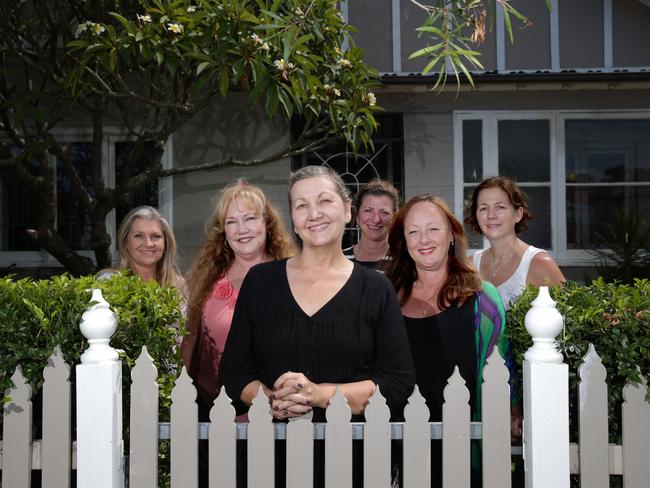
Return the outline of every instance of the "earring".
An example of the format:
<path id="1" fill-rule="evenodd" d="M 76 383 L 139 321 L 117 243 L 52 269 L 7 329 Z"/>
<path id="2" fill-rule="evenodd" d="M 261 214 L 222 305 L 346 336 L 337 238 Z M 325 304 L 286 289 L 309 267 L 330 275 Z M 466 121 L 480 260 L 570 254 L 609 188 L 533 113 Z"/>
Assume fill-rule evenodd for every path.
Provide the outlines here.
<path id="1" fill-rule="evenodd" d="M 230 249 L 230 247 L 227 239 L 224 239 L 224 248 L 226 249 Z"/>

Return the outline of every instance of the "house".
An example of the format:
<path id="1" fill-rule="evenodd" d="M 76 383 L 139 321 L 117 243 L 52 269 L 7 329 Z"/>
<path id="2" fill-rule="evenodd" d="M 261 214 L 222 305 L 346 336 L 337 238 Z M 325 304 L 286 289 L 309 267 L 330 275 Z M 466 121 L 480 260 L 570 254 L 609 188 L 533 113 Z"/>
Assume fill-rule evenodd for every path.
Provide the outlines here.
<path id="1" fill-rule="evenodd" d="M 355 159 L 342 147 L 330 148 L 311 155 L 249 168 L 228 167 L 213 171 L 176 176 L 160 182 L 152 197 L 174 226 L 183 262 L 186 266 L 203 239 L 203 225 L 211 210 L 211 201 L 219 188 L 236 177 L 245 177 L 262 186 L 286 215 L 286 181 L 289 172 L 302 164 L 326 162 L 341 172 L 352 187 L 377 176 L 392 180 L 402 191 L 405 198 L 425 192 L 441 195 L 461 217 L 464 197 L 485 176 L 503 174 L 514 177 L 528 193 L 535 219 L 523 238 L 551 251 L 569 278 L 582 279 L 594 271 L 591 250 L 601 245 L 601 236 L 626 213 L 641 217 L 650 214 L 650 5 L 647 0 L 551 0 L 552 10 L 548 10 L 544 1 L 514 2 L 534 23 L 526 29 L 513 28 L 515 42 L 510 44 L 498 6 L 494 28 L 480 47 L 484 71 L 475 74 L 476 89 L 463 82 L 458 93 L 452 79 L 442 92 L 432 91 L 433 77 L 420 75 L 425 60 L 410 60 L 408 55 L 425 44 L 414 29 L 423 23 L 424 13 L 409 0 L 349 0 L 341 3 L 342 15 L 359 30 L 352 37 L 366 51 L 366 61 L 381 72 L 382 85 L 377 90 L 378 104 L 387 110 L 379 116 L 381 126 L 375 138 L 376 153 Z M 264 157 L 283 147 L 292 136 L 290 127 L 278 122 L 265 122 L 262 111 L 250 110 L 243 96 L 230 98 L 226 106 L 208 107 L 174 135 L 165 153 L 165 164 L 177 166 L 191 165 L 235 154 L 240 158 Z M 18 247 L 6 238 L 20 214 L 9 210 L 10 202 L 0 193 L 0 268 L 14 263 L 21 268 L 56 267 L 56 261 L 42 252 Z M 107 175 L 114 178 L 121 143 L 118 129 L 107 141 Z M 83 134 L 71 127 L 71 140 L 83 140 Z M 481 248 L 481 240 L 471 235 L 471 248 Z M 81 226 L 70 224 L 71 232 L 80 232 Z"/>

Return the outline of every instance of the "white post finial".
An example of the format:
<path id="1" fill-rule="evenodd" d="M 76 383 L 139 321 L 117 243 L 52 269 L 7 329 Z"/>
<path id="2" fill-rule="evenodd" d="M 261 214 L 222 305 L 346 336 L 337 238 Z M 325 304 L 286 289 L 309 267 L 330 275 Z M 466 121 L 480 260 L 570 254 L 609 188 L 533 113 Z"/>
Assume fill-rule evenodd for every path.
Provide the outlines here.
<path id="1" fill-rule="evenodd" d="M 116 350 L 109 346 L 109 342 L 112 335 L 116 329 L 116 320 L 113 312 L 105 300 L 102 295 L 101 289 L 93 289 L 92 292 L 91 302 L 96 302 L 83 313 L 80 325 L 80 329 L 83 335 L 88 339 L 89 347 L 81 356 L 81 362 L 84 364 L 95 364 L 107 361 L 114 361 L 118 359 L 118 354 Z"/>
<path id="2" fill-rule="evenodd" d="M 114 314 L 98 289 L 93 289 L 91 301 L 95 303 L 82 316 L 80 327 L 82 334 L 88 339 L 89 347 L 81 356 L 81 364 L 76 365 L 77 423 L 77 487 L 82 488 L 120 488 L 124 487 L 122 424 L 122 366 L 116 351 L 109 346 L 109 341 L 116 328 L 116 322 Z"/>
<path id="3" fill-rule="evenodd" d="M 528 349 L 524 355 L 525 360 L 532 363 L 544 363 L 559 364 L 563 362 L 563 357 L 557 348 L 555 339 L 562 329 L 563 325 L 563 318 L 556 308 L 556 302 L 552 300 L 549 291 L 548 286 L 541 286 L 537 298 L 532 302 L 532 306 L 525 316 L 525 328 L 531 336 L 534 344 Z"/>

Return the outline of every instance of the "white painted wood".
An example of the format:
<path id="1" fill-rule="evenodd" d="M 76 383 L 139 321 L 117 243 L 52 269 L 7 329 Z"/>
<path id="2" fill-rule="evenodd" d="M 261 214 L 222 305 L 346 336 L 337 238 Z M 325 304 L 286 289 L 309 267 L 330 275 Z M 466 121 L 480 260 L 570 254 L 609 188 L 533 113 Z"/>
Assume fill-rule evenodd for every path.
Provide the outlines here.
<path id="1" fill-rule="evenodd" d="M 499 2 L 496 2 L 495 17 L 496 50 L 496 55 L 497 71 L 501 72 L 506 69 L 505 48 L 505 43 L 508 42 L 504 19 L 503 10 Z"/>
<path id="2" fill-rule="evenodd" d="M 11 378 L 14 386 L 6 390 L 5 395 L 12 399 L 3 405 L 3 459 L 2 482 L 5 487 L 29 488 L 31 484 L 31 465 L 32 405 L 31 401 L 32 389 L 23 376 L 21 366 L 17 366 L 15 371 Z"/>
<path id="3" fill-rule="evenodd" d="M 604 68 L 611 68 L 614 66 L 613 57 L 613 0 L 603 0 L 603 36 Z"/>
<path id="4" fill-rule="evenodd" d="M 236 487 L 236 437 L 235 410 L 231 403 L 231 399 L 227 395 L 223 386 L 210 412 L 209 443 L 209 488 Z"/>
<path id="5" fill-rule="evenodd" d="M 579 383 L 578 389 L 579 441 L 580 484 L 585 487 L 594 488 L 609 488 L 608 406 L 608 399 L 606 379 L 607 372 L 594 348 L 590 343 L 588 351 L 578 369 Z"/>
<path id="6" fill-rule="evenodd" d="M 136 361 L 131 373 L 132 378 L 130 412 L 130 451 L 129 487 L 134 488 L 157 488 L 158 474 L 158 402 L 159 388 L 156 380 L 158 375 L 157 369 L 145 346 L 143 346 L 142 351 Z"/>
<path id="7" fill-rule="evenodd" d="M 110 338 L 116 329 L 116 320 L 113 312 L 103 297 L 101 289 L 93 289 L 90 301 L 93 304 L 83 313 L 80 328 L 81 332 L 88 341 L 89 346 L 81 356 L 81 364 L 96 364 L 118 360 L 118 352 L 109 345 Z"/>
<path id="8" fill-rule="evenodd" d="M 58 345 L 48 360 L 48 364 L 43 372 L 44 381 L 43 390 L 42 445 L 42 485 L 49 487 L 69 487 L 71 479 L 71 402 L 70 367 L 64 360 L 60 347 Z"/>
<path id="9" fill-rule="evenodd" d="M 313 481 L 313 469 L 314 443 L 313 439 L 314 429 L 312 421 L 313 417 L 313 412 L 309 412 L 308 414 L 300 417 L 290 419 L 286 429 L 286 484 L 287 488 L 301 488 L 312 485 Z"/>
<path id="10" fill-rule="evenodd" d="M 483 372 L 482 399 L 482 466 L 483 486 L 488 487 L 511 488 L 511 458 L 510 435 L 510 405 L 509 372 L 499 352 L 495 345 L 493 351 L 487 359 Z"/>
<path id="11" fill-rule="evenodd" d="M 248 486 L 258 488 L 274 488 L 275 468 L 275 455 L 274 430 L 269 402 L 260 384 L 258 392 L 251 405 L 249 412 L 248 441 Z"/>
<path id="12" fill-rule="evenodd" d="M 404 488 L 430 488 L 431 484 L 431 433 L 429 422 L 430 413 L 422 396 L 416 386 L 413 393 L 409 398 L 408 403 L 404 410 L 403 453 L 403 476 Z"/>
<path id="13" fill-rule="evenodd" d="M 551 69 L 556 72 L 560 70 L 561 66 L 560 53 L 559 19 L 559 0 L 551 0 L 551 9 L 549 13 L 550 18 L 549 41 L 550 47 Z"/>
<path id="14" fill-rule="evenodd" d="M 91 305 L 83 315 L 80 327 L 82 333 L 88 340 L 89 347 L 81 356 L 81 364 L 76 366 L 77 424 L 77 488 L 121 488 L 124 483 L 123 459 L 122 418 L 122 366 L 117 353 L 108 343 L 116 327 L 115 316 L 102 296 L 101 291 L 95 288 L 92 292 Z"/>
<path id="15" fill-rule="evenodd" d="M 569 482 L 568 369 L 567 364 L 534 363 L 524 360 L 524 430 L 523 441 L 526 488 L 569 488 Z"/>
<path id="16" fill-rule="evenodd" d="M 400 0 L 392 0 L 391 4 L 392 30 L 392 65 L 394 73 L 402 73 L 401 58 L 401 17 Z"/>
<path id="17" fill-rule="evenodd" d="M 533 341 L 533 345 L 527 350 L 524 356 L 525 360 L 531 363 L 561 364 L 564 358 L 557 348 L 555 338 L 563 328 L 563 318 L 555 307 L 555 303 L 550 296 L 549 290 L 548 286 L 541 286 L 537 298 L 532 302 L 531 307 L 525 317 L 525 326 Z"/>
<path id="18" fill-rule="evenodd" d="M 456 366 L 443 392 L 444 403 L 442 408 L 443 424 L 443 457 L 442 461 L 443 477 L 443 488 L 470 488 L 471 471 L 470 454 L 470 418 L 471 414 L 469 403 L 470 395 L 465 382 L 460 374 L 458 366 Z"/>
<path id="19" fill-rule="evenodd" d="M 389 488 L 391 484 L 391 439 L 390 412 L 385 399 L 381 394 L 378 384 L 374 393 L 370 398 L 365 410 L 364 441 L 364 486 L 375 488 Z"/>
<path id="20" fill-rule="evenodd" d="M 622 445 L 608 444 L 608 457 L 609 475 L 623 475 Z M 570 446 L 570 472 L 572 475 L 576 475 L 580 473 L 580 457 L 578 445 L 573 442 Z"/>
<path id="21" fill-rule="evenodd" d="M 641 375 L 641 383 L 637 384 L 627 383 L 623 389 L 622 426 L 623 484 L 625 488 L 636 488 L 647 487 L 650 480 L 650 451 L 648 444 L 650 437 L 650 403 L 645 400 L 648 392 L 646 379 Z"/>
<path id="22" fill-rule="evenodd" d="M 337 390 L 326 411 L 325 444 L 325 488 L 352 488 L 352 432 L 350 424 L 351 412 L 346 399 L 338 386 Z"/>
<path id="23" fill-rule="evenodd" d="M 196 488 L 198 484 L 198 408 L 196 402 L 197 393 L 192 381 L 184 366 L 171 393 L 172 404 L 171 409 L 171 423 L 170 430 L 171 446 L 170 459 L 172 488 Z"/>

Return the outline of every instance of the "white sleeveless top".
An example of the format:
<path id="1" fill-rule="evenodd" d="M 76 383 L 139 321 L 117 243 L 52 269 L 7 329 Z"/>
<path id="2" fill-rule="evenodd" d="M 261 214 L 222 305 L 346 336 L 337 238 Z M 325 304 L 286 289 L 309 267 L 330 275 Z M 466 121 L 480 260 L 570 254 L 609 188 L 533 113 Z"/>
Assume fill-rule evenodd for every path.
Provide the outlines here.
<path id="1" fill-rule="evenodd" d="M 545 250 L 529 245 L 522 257 L 518 266 L 510 278 L 500 285 L 496 287 L 502 299 L 505 311 L 509 310 L 511 304 L 516 300 L 526 287 L 526 280 L 531 262 L 535 255 L 541 252 L 546 252 Z M 472 259 L 473 264 L 477 270 L 480 270 L 480 266 L 482 255 L 488 249 L 484 249 L 473 254 Z"/>

